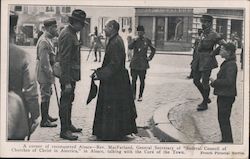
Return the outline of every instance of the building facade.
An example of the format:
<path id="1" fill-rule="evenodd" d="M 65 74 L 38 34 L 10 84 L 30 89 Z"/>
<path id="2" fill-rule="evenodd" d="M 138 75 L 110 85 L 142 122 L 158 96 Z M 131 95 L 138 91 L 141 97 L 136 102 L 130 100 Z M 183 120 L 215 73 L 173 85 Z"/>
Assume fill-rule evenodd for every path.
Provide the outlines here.
<path id="1" fill-rule="evenodd" d="M 214 18 L 213 25 L 213 29 L 222 35 L 225 40 L 230 40 L 232 33 L 237 34 L 239 41 L 239 48 L 242 45 L 244 37 L 244 10 L 236 9 L 218 9 L 196 8 L 171 8 L 163 7 L 165 8 L 125 7 L 102 7 L 94 6 L 96 7 L 88 6 L 49 6 L 27 5 L 11 5 L 10 10 L 17 12 L 19 16 L 19 19 L 16 31 L 17 35 L 16 42 L 20 45 L 35 45 L 35 41 L 37 34 L 42 28 L 44 20 L 51 17 L 56 18 L 59 30 L 68 24 L 68 17 L 74 9 L 83 9 L 87 14 L 87 20 L 90 24 L 85 26 L 85 27 L 80 34 L 80 39 L 83 45 L 89 47 L 90 45 L 90 38 L 89 34 L 94 31 L 94 27 L 97 26 L 99 33 L 104 34 L 105 23 L 110 19 L 116 19 L 120 24 L 121 28 L 124 28 L 127 32 L 128 28 L 132 28 L 132 32 L 136 34 L 136 27 L 142 24 L 145 28 L 145 35 L 151 39 L 157 50 L 170 51 L 190 51 L 197 35 L 198 29 L 201 28 L 201 24 L 200 19 L 203 14 L 211 14 Z"/>

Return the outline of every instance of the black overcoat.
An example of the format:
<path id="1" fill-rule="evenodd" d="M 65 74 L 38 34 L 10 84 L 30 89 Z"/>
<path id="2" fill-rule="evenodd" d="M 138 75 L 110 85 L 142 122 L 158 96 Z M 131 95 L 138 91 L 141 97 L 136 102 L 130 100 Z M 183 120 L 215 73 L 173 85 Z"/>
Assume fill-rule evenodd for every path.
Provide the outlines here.
<path id="1" fill-rule="evenodd" d="M 128 71 L 125 67 L 125 51 L 124 44 L 121 38 L 118 34 L 111 37 L 106 47 L 104 60 L 101 68 L 98 68 L 96 72 L 97 76 L 100 81 L 100 83 L 97 101 L 94 123 L 93 128 L 93 135 L 95 135 L 99 138 L 106 140 L 113 140 L 120 137 L 137 132 L 136 124 L 135 120 L 137 116 L 136 110 L 132 94 L 131 84 L 130 83 Z"/>

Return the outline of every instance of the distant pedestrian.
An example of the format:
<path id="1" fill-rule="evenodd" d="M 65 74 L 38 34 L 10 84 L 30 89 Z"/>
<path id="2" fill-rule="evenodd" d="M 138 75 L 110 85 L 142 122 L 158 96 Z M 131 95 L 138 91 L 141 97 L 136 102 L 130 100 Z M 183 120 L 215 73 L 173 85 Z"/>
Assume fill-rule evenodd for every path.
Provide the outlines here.
<path id="1" fill-rule="evenodd" d="M 61 95 L 60 102 L 59 113 L 61 124 L 61 128 L 60 137 L 64 139 L 71 140 L 77 140 L 78 136 L 71 134 L 77 132 L 81 132 L 82 130 L 81 128 L 77 128 L 73 125 L 71 120 L 72 104 L 74 100 L 75 94 L 75 90 L 76 82 L 81 79 L 81 72 L 80 67 L 81 69 L 80 60 L 81 62 L 80 53 L 80 47 L 81 43 L 79 41 L 77 37 L 77 32 L 81 31 L 85 25 L 86 21 L 86 13 L 82 10 L 77 9 L 73 10 L 72 14 L 69 18 L 69 25 L 64 28 L 61 32 L 58 39 L 59 51 L 55 59 L 60 63 L 61 69 L 61 75 L 59 80 L 61 85 Z"/>
<path id="2" fill-rule="evenodd" d="M 200 92 L 203 98 L 203 102 L 199 104 L 197 108 L 197 111 L 202 111 L 208 109 L 208 103 L 211 103 L 209 96 L 210 93 L 209 78 L 213 69 L 218 67 L 218 64 L 215 55 L 217 55 L 219 50 L 219 46 L 215 50 L 214 48 L 217 44 L 221 45 L 225 43 L 225 42 L 220 35 L 216 32 L 212 30 L 212 25 L 213 17 L 209 15 L 203 15 L 201 20 L 202 24 L 203 33 L 200 41 L 197 47 L 197 53 L 194 58 L 192 62 L 193 78 L 193 82 Z"/>
<path id="3" fill-rule="evenodd" d="M 136 96 L 136 82 L 139 75 L 140 83 L 140 89 L 139 94 L 138 101 L 142 101 L 143 94 L 145 85 L 145 81 L 147 70 L 149 67 L 149 61 L 151 61 L 154 56 L 155 52 L 155 47 L 152 45 L 151 40 L 143 36 L 145 35 L 144 27 L 140 25 L 137 27 L 138 37 L 134 39 L 133 40 L 129 45 L 128 48 L 131 49 L 133 49 L 133 56 L 131 60 L 130 67 L 131 68 L 132 84 L 133 96 L 135 100 Z M 151 52 L 149 56 L 148 57 L 147 53 L 149 47 L 151 50 Z"/>
<path id="4" fill-rule="evenodd" d="M 129 45 L 132 41 L 133 37 L 132 31 L 132 28 L 128 28 L 127 42 Z M 130 62 L 133 56 L 133 51 L 134 50 L 127 48 L 127 56 L 128 60 L 126 60 Z"/>
<path id="5" fill-rule="evenodd" d="M 52 41 L 54 37 L 58 36 L 57 27 L 57 23 L 56 21 L 53 17 L 52 19 L 48 19 L 44 21 L 45 32 L 42 34 L 38 41 L 37 46 L 37 80 L 40 86 L 41 96 L 41 113 L 42 119 L 40 125 L 42 127 L 55 127 L 58 125 L 54 123 L 51 122 L 57 121 L 57 118 L 53 118 L 48 114 L 49 110 L 50 100 L 52 93 L 52 86 L 55 82 L 55 78 L 53 74 L 52 67 L 53 66 L 55 62 L 55 58 L 56 54 L 54 45 Z"/>
<path id="6" fill-rule="evenodd" d="M 94 33 L 93 33 L 89 35 L 93 38 L 92 42 L 89 52 L 89 54 L 92 50 L 93 48 L 94 50 L 95 59 L 94 62 L 98 62 L 97 61 L 101 62 L 101 49 L 103 46 L 101 40 L 103 37 L 101 34 L 98 34 L 98 29 L 95 25 L 94 29 Z M 99 54 L 99 59 L 98 61 L 97 55 L 97 51 Z"/>
<path id="7" fill-rule="evenodd" d="M 221 64 L 220 69 L 217 75 L 217 79 L 213 80 L 215 79 L 210 78 L 212 88 L 213 86 L 214 88 L 214 94 L 218 96 L 217 98 L 218 114 L 218 118 L 221 131 L 222 135 L 222 139 L 221 142 L 226 142 L 233 143 L 232 133 L 230 121 L 232 106 L 235 100 L 235 96 L 237 95 L 236 83 L 237 77 L 237 72 L 236 55 L 235 53 L 236 49 L 235 45 L 233 43 L 229 43 L 221 47 L 220 53 L 221 57 L 225 59 L 225 61 Z"/>
<path id="8" fill-rule="evenodd" d="M 244 46 L 242 46 L 240 56 L 241 70 L 243 70 L 244 62 Z"/>
<path id="9" fill-rule="evenodd" d="M 96 136 L 98 140 L 122 140 L 126 139 L 126 135 L 137 133 L 137 129 L 135 120 L 137 116 L 130 83 L 128 71 L 125 67 L 125 59 L 126 57 L 125 50 L 122 38 L 118 35 L 119 27 L 119 23 L 114 20 L 110 20 L 106 25 L 104 30 L 106 35 L 109 39 L 106 49 L 104 60 L 102 66 L 95 71 L 92 75 L 93 80 L 100 80 L 100 83 L 97 101 L 94 121 L 92 134 Z"/>
<path id="10" fill-rule="evenodd" d="M 192 64 L 193 60 L 198 60 L 195 58 L 199 58 L 198 57 L 197 53 L 198 45 L 201 40 L 203 30 L 202 29 L 198 29 L 198 35 L 195 40 L 193 47 L 193 57 L 192 55 L 193 58 L 191 64 L 191 65 L 192 66 Z M 191 67 L 191 71 L 189 76 L 187 76 L 187 79 L 192 79 L 193 77 L 193 68 Z"/>
<path id="11" fill-rule="evenodd" d="M 16 14 L 12 13 L 10 16 L 10 28 L 9 62 L 9 78 L 8 109 L 8 140 L 24 140 L 27 136 L 29 140 L 30 135 L 34 132 L 37 127 L 39 123 L 39 116 L 40 116 L 38 99 L 37 86 L 34 74 L 35 72 L 35 68 L 32 68 L 29 54 L 14 44 L 15 34 L 14 30 L 14 26 L 16 26 L 18 18 Z"/>

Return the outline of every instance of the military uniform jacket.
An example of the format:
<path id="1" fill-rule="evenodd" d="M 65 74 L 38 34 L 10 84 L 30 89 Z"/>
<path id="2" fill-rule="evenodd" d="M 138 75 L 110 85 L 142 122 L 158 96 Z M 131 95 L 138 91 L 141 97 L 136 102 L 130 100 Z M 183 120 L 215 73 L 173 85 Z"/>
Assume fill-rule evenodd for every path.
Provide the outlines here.
<path id="1" fill-rule="evenodd" d="M 202 71 L 211 70 L 218 67 L 218 65 L 217 61 L 215 57 L 214 48 L 216 44 L 219 44 L 219 41 L 222 39 L 220 35 L 212 30 L 208 32 L 210 33 L 203 33 L 203 34 L 199 43 L 194 57 L 192 63 L 192 69 L 195 70 Z"/>
<path id="2" fill-rule="evenodd" d="M 61 32 L 58 39 L 58 43 L 59 51 L 55 60 L 60 62 L 61 70 L 60 84 L 68 84 L 72 82 L 73 81 L 79 81 L 81 76 L 80 73 L 80 43 L 77 38 L 76 32 L 70 24 L 69 26 L 65 27 Z"/>
<path id="3" fill-rule="evenodd" d="M 149 63 L 147 62 L 153 58 L 153 57 L 155 53 L 155 48 L 153 47 L 150 39 L 143 37 L 144 38 L 139 38 L 134 41 L 133 42 L 129 44 L 128 48 L 131 49 L 133 49 L 134 54 L 131 60 L 130 67 L 132 69 L 141 70 L 145 70 L 149 68 Z M 147 53 L 149 46 L 151 50 L 151 52 L 148 58 L 148 56 Z M 148 59 L 149 57 L 149 60 Z"/>
<path id="4" fill-rule="evenodd" d="M 9 51 L 9 91 L 13 91 L 21 97 L 23 101 L 24 105 L 26 109 L 26 112 L 31 114 L 31 119 L 33 120 L 40 116 L 38 99 L 37 84 L 35 78 L 35 67 L 30 66 L 31 60 L 31 59 L 29 55 L 24 51 L 17 47 L 16 45 L 10 44 Z"/>
<path id="5" fill-rule="evenodd" d="M 221 65 L 220 70 L 217 75 L 217 79 L 213 82 L 211 84 L 212 87 L 214 87 L 214 93 L 215 95 L 224 96 L 236 96 L 237 94 L 236 86 L 237 72 L 237 67 L 235 59 L 231 59 L 229 60 L 225 60 Z"/>
<path id="6" fill-rule="evenodd" d="M 51 40 L 51 36 L 50 33 L 46 32 L 39 38 L 39 40 L 37 44 L 37 79 L 39 83 L 49 83 L 53 84 L 55 82 L 55 78 L 53 74 L 52 67 L 55 62 L 55 55 L 53 44 Z"/>

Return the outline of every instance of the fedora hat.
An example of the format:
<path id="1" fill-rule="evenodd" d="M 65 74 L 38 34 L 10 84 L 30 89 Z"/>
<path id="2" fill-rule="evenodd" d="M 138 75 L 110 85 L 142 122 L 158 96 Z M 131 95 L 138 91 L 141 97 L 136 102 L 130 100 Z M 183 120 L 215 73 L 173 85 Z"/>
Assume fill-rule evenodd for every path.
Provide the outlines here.
<path id="1" fill-rule="evenodd" d="M 77 9 L 75 9 L 75 11 L 74 9 L 72 13 L 70 17 L 69 15 L 69 19 L 73 19 L 81 22 L 86 24 L 90 24 L 86 21 L 86 14 L 83 10 Z"/>

